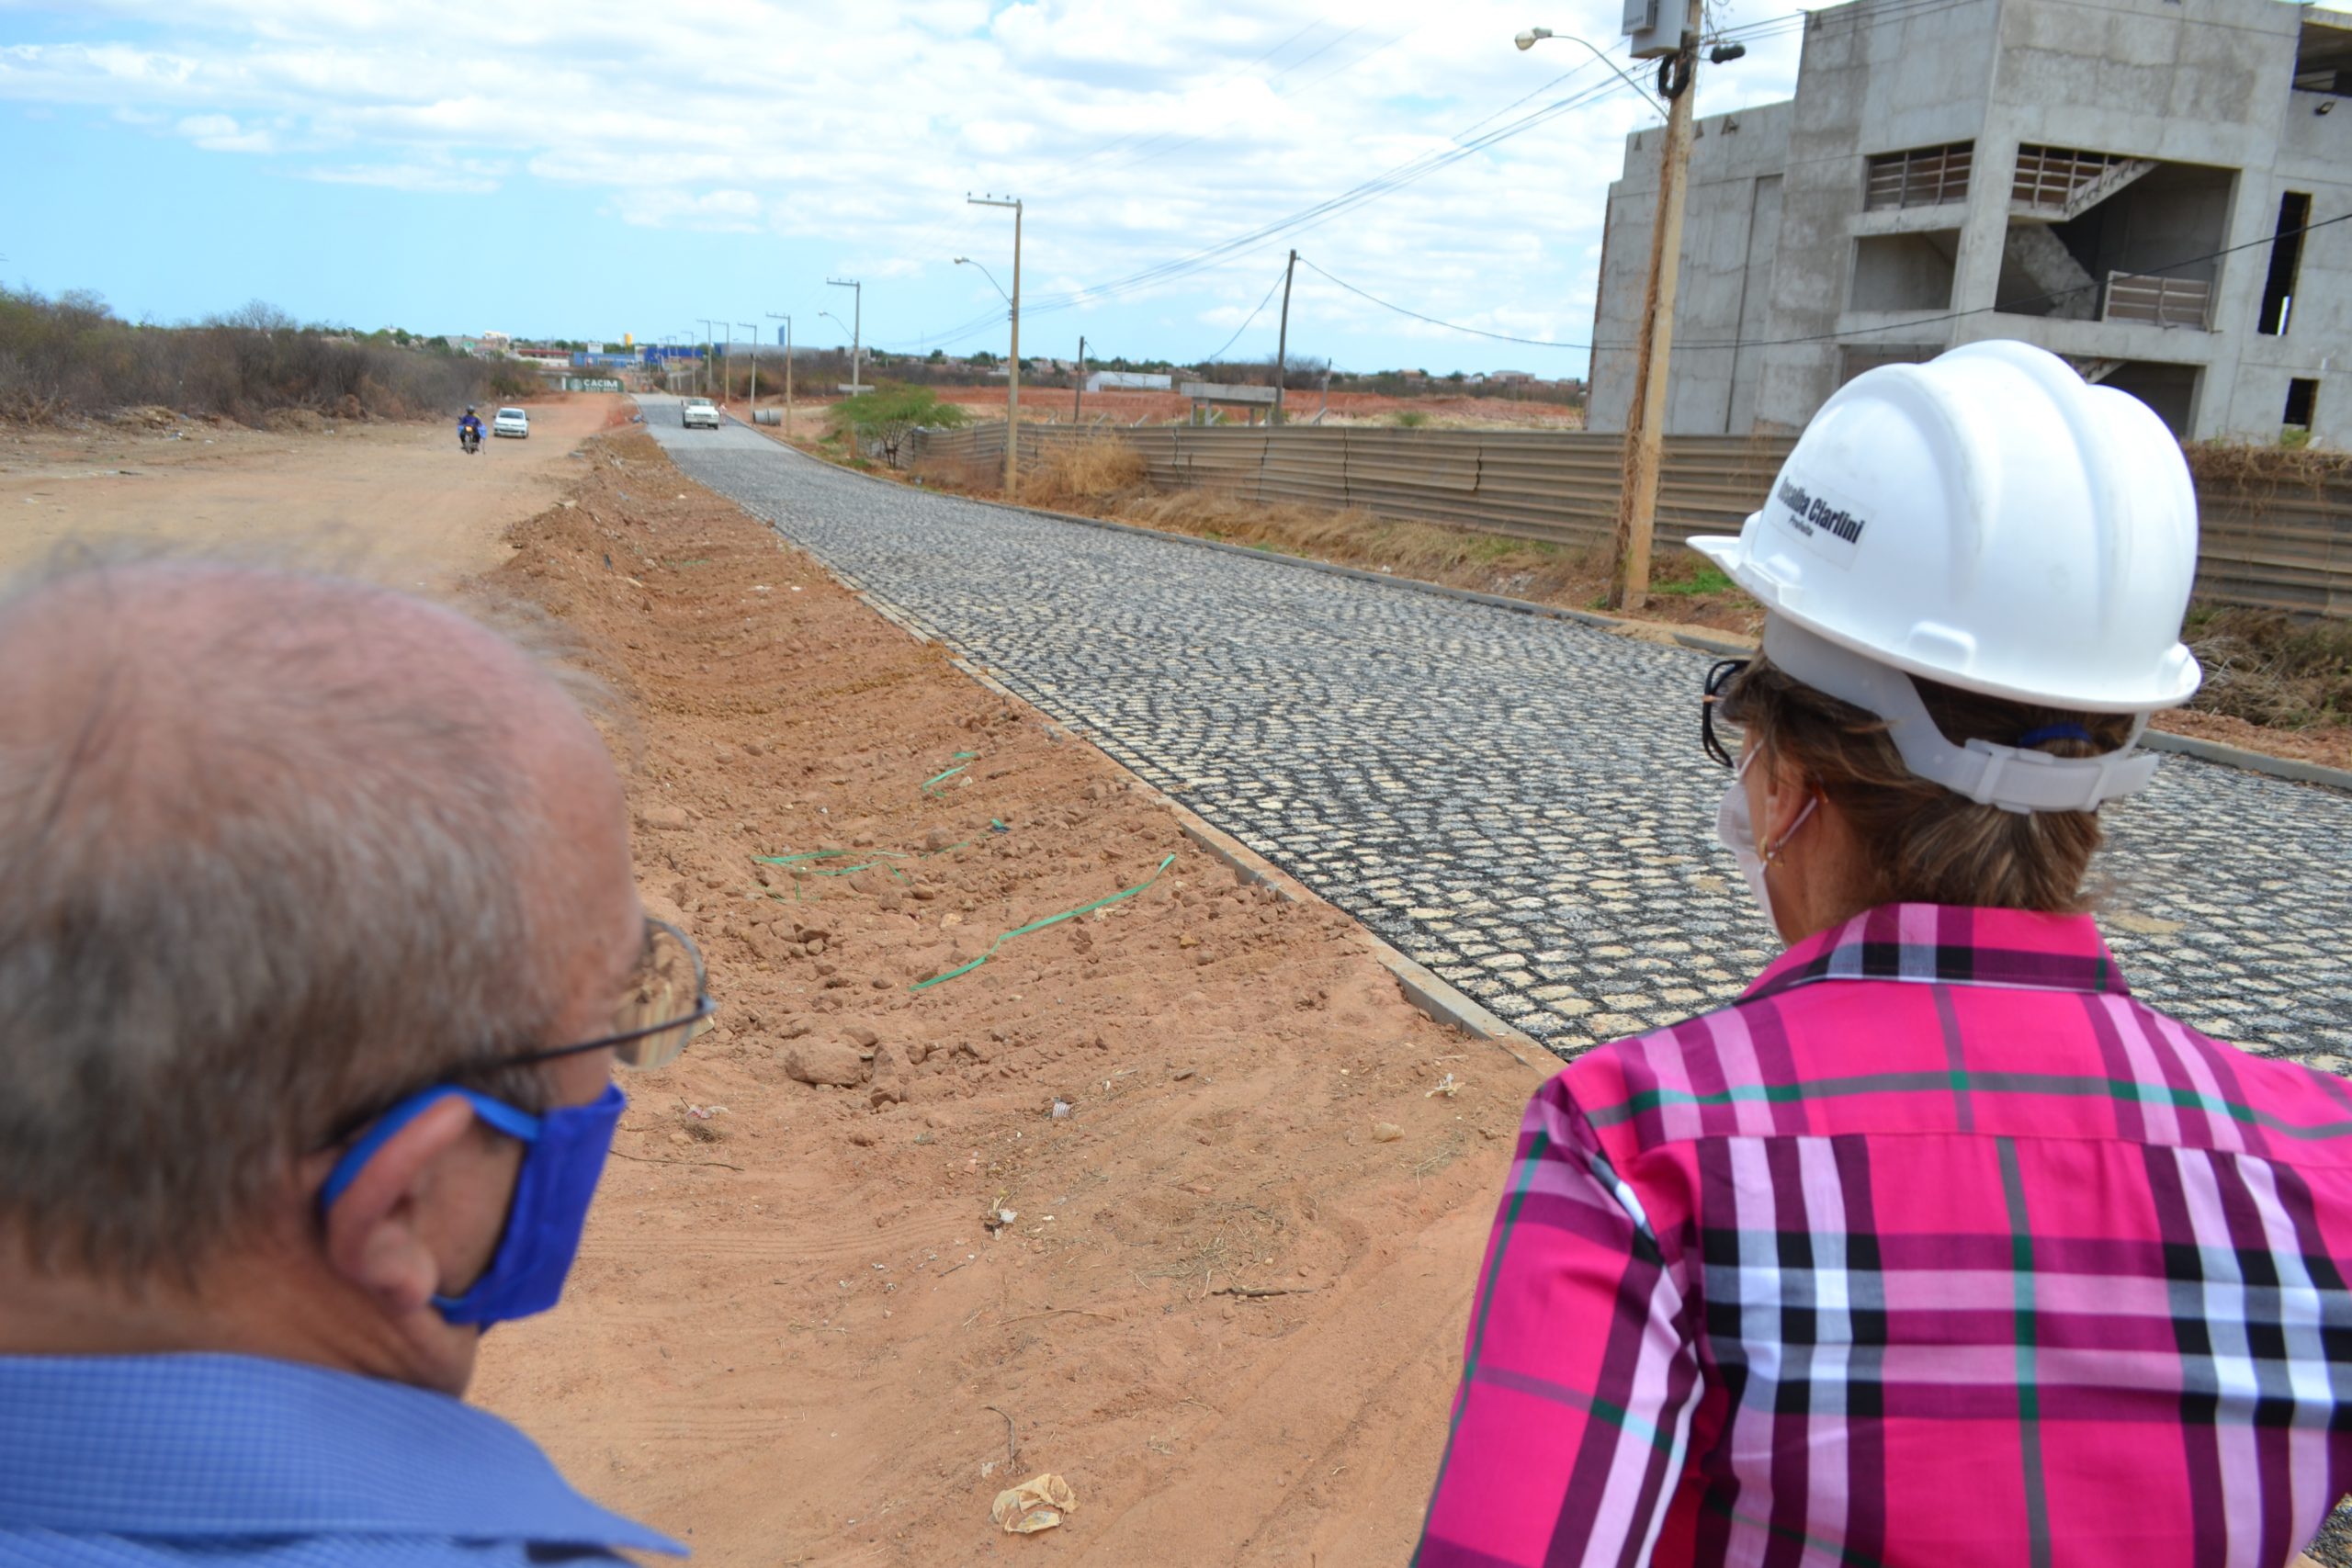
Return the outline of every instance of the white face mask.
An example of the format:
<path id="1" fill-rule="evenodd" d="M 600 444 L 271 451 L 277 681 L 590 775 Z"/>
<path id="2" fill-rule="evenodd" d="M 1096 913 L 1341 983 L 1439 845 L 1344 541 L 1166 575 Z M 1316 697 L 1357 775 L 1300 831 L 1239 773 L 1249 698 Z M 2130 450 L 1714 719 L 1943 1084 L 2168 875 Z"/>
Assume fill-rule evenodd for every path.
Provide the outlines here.
<path id="1" fill-rule="evenodd" d="M 1716 830 L 1718 838 L 1734 855 L 1758 905 L 1769 919 L 1775 919 L 1766 878 L 1767 864 L 1777 857 L 1818 805 L 1818 796 L 1812 797 L 1786 832 L 1768 850 L 1757 844 L 1749 803 L 1744 788 L 1744 775 L 1759 752 L 1751 750 L 1740 761 L 1717 809 Z"/>

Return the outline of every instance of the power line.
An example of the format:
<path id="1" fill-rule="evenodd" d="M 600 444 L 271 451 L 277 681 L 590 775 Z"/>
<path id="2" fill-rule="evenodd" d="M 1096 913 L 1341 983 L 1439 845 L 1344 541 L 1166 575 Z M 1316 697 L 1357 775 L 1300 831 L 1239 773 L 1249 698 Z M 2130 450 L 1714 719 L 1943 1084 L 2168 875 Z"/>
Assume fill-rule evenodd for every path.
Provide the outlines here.
<path id="1" fill-rule="evenodd" d="M 1547 104 L 1480 137 L 1473 134 L 1532 98 L 1591 69 L 1595 62 L 1588 62 L 1454 133 L 1447 148 L 1413 158 L 1336 196 L 1233 238 L 1105 283 L 1027 302 L 1030 314 L 1055 313 L 1090 301 L 1112 299 L 1195 275 L 1224 260 L 1275 240 L 1292 230 L 1304 233 L 1488 148 L 1620 90 L 1615 84 L 1602 83 Z M 1870 26 L 1985 2 L 1982 0 L 1890 0 L 1884 4 L 1857 7 L 1853 27 Z M 1817 13 L 1801 9 L 1724 30 L 1722 38 L 1766 39 L 1804 28 Z M 921 346 L 942 346 L 974 336 L 1002 319 L 992 314 L 910 340 Z M 1212 85 L 1232 80 L 1289 47 L 1317 25 L 1311 23 L 1260 56 L 1219 78 Z M 1408 31 L 1303 85 L 1299 90 L 1355 68 L 1413 35 Z M 1069 167 L 1048 188 L 1065 188 L 1069 175 L 1135 137 L 1116 140 Z M 1203 139 L 1194 136 L 1102 171 L 1114 174 Z M 1352 28 L 1283 69 L 1292 71 L 1352 35 Z M 1480 334 L 1537 346 L 1576 346 L 1493 333 Z M 1139 149 L 1166 140 L 1166 133 L 1137 143 Z M 1430 319 L 1435 324 L 1476 333 L 1475 330 Z M 1374 299 L 1387 309 L 1401 309 Z"/>
<path id="2" fill-rule="evenodd" d="M 1308 230 L 1384 197 L 1569 112 L 1623 90 L 1618 83 L 1607 80 L 1544 104 L 1479 135 L 1471 135 L 1531 97 L 1592 69 L 1596 62 L 1589 62 L 1456 133 L 1444 147 L 1408 160 L 1345 191 L 1253 230 L 1188 254 L 1152 265 L 1106 283 L 1027 302 L 1023 310 L 1030 314 L 1052 313 L 1093 300 L 1118 298 L 1148 287 L 1180 280 L 1276 238 L 1292 229 Z M 978 332 L 997 318 L 991 317 L 916 341 L 938 345 Z"/>
<path id="3" fill-rule="evenodd" d="M 1468 141 L 1453 141 L 1443 149 L 1420 155 L 1325 200 L 1185 256 L 1153 265 L 1124 277 L 1046 300 L 1035 309 L 1061 309 L 1089 298 L 1114 297 L 1148 286 L 1191 275 L 1227 256 L 1272 240 L 1298 226 L 1317 222 L 1366 204 L 1576 108 L 1619 90 L 1617 83 L 1602 82 L 1597 88 L 1559 98 Z"/>
<path id="4" fill-rule="evenodd" d="M 1395 313 L 1454 332 L 1498 341 L 1555 349 L 1591 350 L 1594 344 L 1567 343 L 1496 333 L 1446 321 L 1396 304 L 1334 276 L 1302 254 L 1300 263 L 1344 289 Z"/>
<path id="5" fill-rule="evenodd" d="M 1260 304 L 1250 314 L 1228 340 L 1212 355 L 1193 363 L 1205 366 L 1219 361 L 1265 309 L 1283 281 L 1283 274 L 1278 273 Z"/>
<path id="6" fill-rule="evenodd" d="M 1990 305 L 1925 316 L 1883 325 L 1778 338 L 1677 342 L 1673 351 L 1718 351 L 1842 341 L 1878 333 L 1901 332 L 1988 313 L 2015 313 L 2018 306 L 2050 302 L 2101 288 L 2096 280 L 2036 295 L 2014 298 Z M 1340 287 L 1393 312 L 1464 334 L 1539 347 L 1595 352 L 1625 352 L 1638 346 L 1632 343 L 1574 343 L 1499 333 L 1437 318 L 1389 301 L 1337 276 L 1302 255 L 1301 263 Z M 2146 270 L 2138 276 L 2159 276 L 2244 251 L 2263 247 L 2338 223 L 2352 221 L 2352 211 L 2334 217 Z"/>

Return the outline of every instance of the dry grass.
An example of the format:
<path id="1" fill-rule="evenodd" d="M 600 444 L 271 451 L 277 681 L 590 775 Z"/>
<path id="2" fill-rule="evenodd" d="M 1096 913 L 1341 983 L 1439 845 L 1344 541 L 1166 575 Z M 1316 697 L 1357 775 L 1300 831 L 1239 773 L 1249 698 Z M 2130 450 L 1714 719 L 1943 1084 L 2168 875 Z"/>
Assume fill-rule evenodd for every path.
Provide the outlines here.
<path id="1" fill-rule="evenodd" d="M 2193 605 L 2184 633 L 2205 670 L 2205 682 L 2191 705 L 2195 709 L 2226 715 L 2267 728 L 2300 729 L 2352 725 L 2352 625 L 2333 621 L 2302 621 L 2278 612 L 2200 604 Z"/>
<path id="2" fill-rule="evenodd" d="M 1114 502 L 1140 491 L 1147 483 L 1148 467 L 1142 456 L 1119 437 L 1105 435 L 1081 441 L 1057 442 L 1048 446 L 1041 460 L 1027 464 L 1019 476 L 1020 500 L 1027 504 L 1057 509 L 1079 509 Z"/>
<path id="3" fill-rule="evenodd" d="M 2287 490 L 2316 491 L 2327 481 L 2352 474 L 2352 454 L 2321 449 L 2233 443 L 2210 442 L 2184 444 L 2183 450 L 2192 475 L 2208 496 L 2227 487 L 2244 497 L 2258 498 Z"/>
<path id="4" fill-rule="evenodd" d="M 1607 588 L 1608 552 L 1379 516 L 1362 510 L 1334 511 L 1295 504 L 1253 502 L 1220 491 L 1144 492 L 1111 506 L 1106 515 L 1146 526 L 1568 608 L 1598 609 Z M 1662 548 L 1654 563 L 1652 615 L 1682 624 L 1752 634 L 1761 623 L 1756 605 L 1690 551 Z"/>

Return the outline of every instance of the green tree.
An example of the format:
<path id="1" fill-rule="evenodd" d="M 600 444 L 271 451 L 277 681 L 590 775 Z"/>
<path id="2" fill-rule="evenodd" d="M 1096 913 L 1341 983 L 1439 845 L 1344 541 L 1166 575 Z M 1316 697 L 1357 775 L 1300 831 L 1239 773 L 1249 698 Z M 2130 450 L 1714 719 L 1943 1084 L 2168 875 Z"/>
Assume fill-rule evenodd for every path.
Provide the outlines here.
<path id="1" fill-rule="evenodd" d="M 870 445 L 879 449 L 888 464 L 897 467 L 900 446 L 916 427 L 956 427 L 968 423 L 969 416 L 957 405 L 944 401 L 932 388 L 887 382 L 836 405 L 831 412 L 836 427 L 853 434 L 860 446 Z"/>
<path id="2" fill-rule="evenodd" d="M 934 365 L 944 364 L 946 356 L 943 348 L 935 348 L 929 352 L 926 362 Z"/>

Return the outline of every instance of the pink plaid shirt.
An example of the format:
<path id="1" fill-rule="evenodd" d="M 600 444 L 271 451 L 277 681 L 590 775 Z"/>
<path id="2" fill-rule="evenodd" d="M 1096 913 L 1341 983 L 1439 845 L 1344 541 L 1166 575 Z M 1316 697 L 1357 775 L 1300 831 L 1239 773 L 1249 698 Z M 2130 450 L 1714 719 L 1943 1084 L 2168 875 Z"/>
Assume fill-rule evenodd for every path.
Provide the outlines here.
<path id="1" fill-rule="evenodd" d="M 1731 1008 L 1587 1054 L 1532 1098 L 1477 1290 L 1448 1448 L 1416 1561 L 1425 1568 L 1657 1563 L 2233 1564 L 2281 1568 L 2313 1535 L 2352 1475 L 2352 1097 L 2342 1081 L 2220 1045 L 2133 1000 L 2088 919 L 1904 904 L 1875 909 L 1792 948 Z"/>

